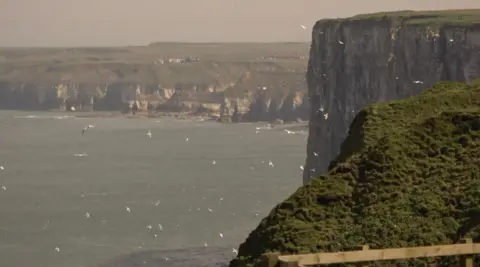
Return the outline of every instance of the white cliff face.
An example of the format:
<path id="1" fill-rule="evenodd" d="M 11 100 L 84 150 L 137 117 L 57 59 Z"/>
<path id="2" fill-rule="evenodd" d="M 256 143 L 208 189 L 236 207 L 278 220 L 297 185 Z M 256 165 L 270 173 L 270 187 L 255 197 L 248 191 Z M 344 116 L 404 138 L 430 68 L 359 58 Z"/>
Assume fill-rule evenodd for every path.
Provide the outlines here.
<path id="1" fill-rule="evenodd" d="M 393 100 L 418 94 L 425 89 L 432 87 L 437 81 L 446 80 L 468 82 L 480 77 L 480 26 L 460 27 L 450 27 L 446 26 L 434 28 L 421 25 L 402 24 L 389 19 L 382 20 L 341 20 L 319 21 L 314 27 L 307 78 L 311 107 L 309 136 L 308 140 L 306 165 L 303 177 L 304 185 L 313 177 L 318 176 L 327 171 L 329 163 L 338 155 L 341 144 L 346 136 L 350 124 L 359 110 L 370 103 Z"/>
<path id="2" fill-rule="evenodd" d="M 253 121 L 273 121 L 278 119 L 286 121 L 294 121 L 298 119 L 307 120 L 309 113 L 309 105 L 305 91 L 292 91 L 284 94 L 280 94 L 273 96 L 266 94 L 261 90 L 259 90 L 254 94 L 243 97 L 225 97 L 221 109 L 220 116 L 222 121 L 232 122 Z"/>

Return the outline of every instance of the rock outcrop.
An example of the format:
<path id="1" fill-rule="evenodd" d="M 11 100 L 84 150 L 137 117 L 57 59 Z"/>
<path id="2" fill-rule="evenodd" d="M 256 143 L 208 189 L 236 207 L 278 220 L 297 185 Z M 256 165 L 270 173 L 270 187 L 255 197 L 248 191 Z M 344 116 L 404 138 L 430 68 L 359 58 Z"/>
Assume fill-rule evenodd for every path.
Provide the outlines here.
<path id="1" fill-rule="evenodd" d="M 359 111 L 351 124 L 348 136 L 343 143 L 341 152 L 333 163 L 329 172 L 310 181 L 273 209 L 239 248 L 238 257 L 231 262 L 230 267 L 257 266 L 262 253 L 275 252 L 286 254 L 350 250 L 361 244 L 368 244 L 372 248 L 387 248 L 446 244 L 457 243 L 463 237 L 480 238 L 480 193 L 480 85 L 468 85 L 461 83 L 439 83 L 432 89 L 427 90 L 420 95 L 401 100 L 372 104 Z M 398 263 L 394 266 L 459 266 L 456 258 L 430 258 Z M 379 262 L 374 266 L 392 266 L 392 262 Z"/>
<path id="2" fill-rule="evenodd" d="M 331 161 L 339 152 L 341 143 L 347 135 L 348 126 L 361 108 L 371 103 L 391 100 L 416 95 L 440 81 L 453 81 L 470 82 L 474 79 L 480 77 L 480 29 L 479 10 L 459 10 L 457 11 L 423 12 L 403 12 L 362 15 L 346 19 L 328 20 L 318 21 L 314 27 L 307 76 L 308 88 L 311 105 L 310 124 L 306 163 L 303 179 L 305 184 L 312 178 L 326 172 Z"/>
<path id="3" fill-rule="evenodd" d="M 281 120 L 285 121 L 308 120 L 310 109 L 308 97 L 305 91 L 293 91 L 271 95 L 263 90 L 251 91 L 248 96 L 240 97 L 224 97 L 221 109 L 220 119 L 227 122 L 261 121 L 270 121 Z"/>

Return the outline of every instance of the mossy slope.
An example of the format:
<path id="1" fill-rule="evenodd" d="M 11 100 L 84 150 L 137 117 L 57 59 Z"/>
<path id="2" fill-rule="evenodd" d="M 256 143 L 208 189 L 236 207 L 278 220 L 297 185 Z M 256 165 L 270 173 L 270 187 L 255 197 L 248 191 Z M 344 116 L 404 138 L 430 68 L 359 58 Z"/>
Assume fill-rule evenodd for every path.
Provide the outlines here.
<path id="1" fill-rule="evenodd" d="M 231 266 L 244 266 L 256 263 L 260 255 L 265 252 L 298 253 L 347 250 L 362 244 L 368 244 L 373 248 L 397 247 L 453 243 L 466 236 L 470 236 L 475 239 L 480 237 L 480 218 L 479 214 L 480 200 L 480 85 L 469 85 L 457 83 L 440 83 L 418 96 L 402 100 L 371 105 L 363 109 L 352 124 L 349 135 L 342 148 L 342 153 L 326 175 L 320 177 L 301 187 L 290 197 L 274 208 L 239 248 L 239 256 L 231 262 Z M 455 259 L 442 259 L 443 266 L 455 266 Z M 414 266 L 425 266 L 428 260 L 416 260 Z"/>

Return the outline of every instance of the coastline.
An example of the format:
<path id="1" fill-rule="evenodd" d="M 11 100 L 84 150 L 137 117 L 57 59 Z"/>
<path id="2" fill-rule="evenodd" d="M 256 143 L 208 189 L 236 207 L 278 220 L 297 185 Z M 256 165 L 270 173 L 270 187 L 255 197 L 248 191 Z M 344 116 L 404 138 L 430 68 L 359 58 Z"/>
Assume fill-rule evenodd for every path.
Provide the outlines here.
<path id="1" fill-rule="evenodd" d="M 200 114 L 196 115 L 188 112 L 155 112 L 157 113 L 140 112 L 125 114 L 118 111 L 117 112 L 105 111 L 91 111 L 87 112 L 75 111 L 68 111 L 57 109 L 59 110 L 49 110 L 45 111 L 37 110 L 0 110 L 1 111 L 10 111 L 33 112 L 37 111 L 40 112 L 44 112 L 54 114 L 60 114 L 82 119 L 95 118 L 117 118 L 122 117 L 128 119 L 160 119 L 168 118 L 185 121 L 198 122 L 216 122 L 222 124 L 256 124 L 254 123 L 263 124 L 266 126 L 270 125 L 271 128 L 284 129 L 288 129 L 292 130 L 291 127 L 300 130 L 308 131 L 308 121 L 283 121 L 279 120 L 273 121 L 260 121 L 225 122 L 215 116 L 211 116 L 204 114 Z"/>

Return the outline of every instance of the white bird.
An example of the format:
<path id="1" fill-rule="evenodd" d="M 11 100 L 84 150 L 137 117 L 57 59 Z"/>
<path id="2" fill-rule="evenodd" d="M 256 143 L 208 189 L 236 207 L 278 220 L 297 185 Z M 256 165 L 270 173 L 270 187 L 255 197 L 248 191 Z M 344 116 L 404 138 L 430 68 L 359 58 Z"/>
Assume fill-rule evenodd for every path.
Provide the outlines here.
<path id="1" fill-rule="evenodd" d="M 61 251 L 60 250 L 60 248 L 59 247 L 55 247 L 54 251 L 55 250 L 57 252 Z"/>
<path id="2" fill-rule="evenodd" d="M 208 208 L 209 213 L 210 212 L 212 212 L 214 211 L 210 208 Z"/>
<path id="3" fill-rule="evenodd" d="M 223 234 L 221 233 L 219 233 L 219 235 L 222 239 L 223 238 Z"/>
<path id="4" fill-rule="evenodd" d="M 86 217 L 84 218 L 90 218 L 90 216 L 89 212 L 86 212 L 84 216 Z"/>
<path id="5" fill-rule="evenodd" d="M 316 152 L 313 152 L 314 156 L 316 156 L 316 157 L 320 155 Z"/>
<path id="6" fill-rule="evenodd" d="M 341 44 L 345 44 L 343 42 L 339 40 L 338 42 Z"/>
<path id="7" fill-rule="evenodd" d="M 161 201 L 159 199 L 155 204 L 155 206 L 158 206 L 159 205 Z"/>
<path id="8" fill-rule="evenodd" d="M 416 80 L 418 81 L 413 81 L 413 83 L 418 84 L 423 84 L 423 81 Z"/>
<path id="9" fill-rule="evenodd" d="M 88 125 L 88 128 L 95 128 L 95 125 Z"/>
<path id="10" fill-rule="evenodd" d="M 185 140 L 187 143 L 189 140 L 188 136 Z"/>
<path id="11" fill-rule="evenodd" d="M 269 163 L 268 163 L 270 167 L 274 168 L 274 166 L 273 162 L 269 160 Z"/>
<path id="12" fill-rule="evenodd" d="M 207 247 L 208 246 L 207 242 L 204 242 L 204 247 Z"/>
<path id="13" fill-rule="evenodd" d="M 150 130 L 148 130 L 147 135 L 149 138 L 152 138 L 152 132 L 151 134 Z"/>
<path id="14" fill-rule="evenodd" d="M 328 113 L 325 113 L 324 116 L 325 120 L 329 119 L 328 118 Z"/>
<path id="15" fill-rule="evenodd" d="M 238 251 L 234 248 L 233 247 L 232 252 L 238 255 Z"/>
<path id="16" fill-rule="evenodd" d="M 216 163 L 215 159 L 214 161 L 213 159 L 212 164 L 215 165 Z"/>
<path id="17" fill-rule="evenodd" d="M 5 189 L 7 189 L 5 185 L 2 185 L 0 188 L 5 191 L 7 190 Z"/>
<path id="18" fill-rule="evenodd" d="M 151 230 L 152 228 L 152 226 L 151 225 L 147 225 L 147 229 Z"/>
<path id="19" fill-rule="evenodd" d="M 320 112 L 324 112 L 324 109 L 322 105 L 319 110 Z"/>
<path id="20" fill-rule="evenodd" d="M 131 211 L 130 207 L 126 206 L 125 207 L 125 208 L 127 212 L 131 212 Z"/>
<path id="21" fill-rule="evenodd" d="M 4 167 L 2 166 L 0 166 L 0 170 L 4 170 Z"/>
<path id="22" fill-rule="evenodd" d="M 295 132 L 293 131 L 287 130 L 289 129 L 284 129 L 285 132 L 290 135 L 291 134 L 295 134 Z"/>
<path id="23" fill-rule="evenodd" d="M 300 169 L 303 170 L 304 170 L 304 166 L 300 166 Z"/>
<path id="24" fill-rule="evenodd" d="M 159 230 L 162 231 L 163 231 L 163 227 L 162 224 L 158 224 Z"/>
<path id="25" fill-rule="evenodd" d="M 388 62 L 390 62 L 395 56 L 393 53 L 389 53 L 389 57 Z"/>
<path id="26" fill-rule="evenodd" d="M 306 26 L 302 25 L 299 25 L 305 30 L 308 28 Z"/>

